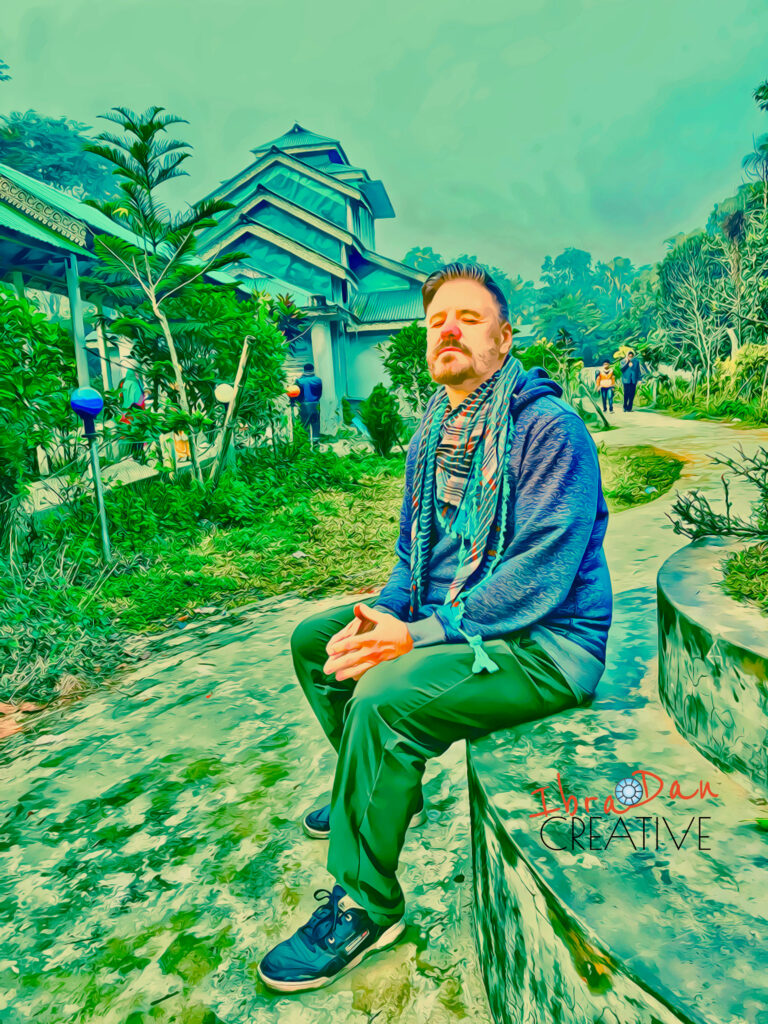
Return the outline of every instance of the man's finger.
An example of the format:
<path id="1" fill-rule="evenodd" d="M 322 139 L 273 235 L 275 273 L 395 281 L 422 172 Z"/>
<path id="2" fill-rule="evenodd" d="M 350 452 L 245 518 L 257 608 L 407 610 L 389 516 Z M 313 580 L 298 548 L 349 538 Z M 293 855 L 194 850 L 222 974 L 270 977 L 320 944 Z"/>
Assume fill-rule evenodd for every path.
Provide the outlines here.
<path id="1" fill-rule="evenodd" d="M 354 616 L 349 623 L 331 637 L 326 646 L 326 652 L 330 654 L 332 646 L 341 640 L 349 636 L 356 634 L 360 626 L 360 620 Z"/>
<path id="2" fill-rule="evenodd" d="M 348 651 L 354 651 L 366 648 L 377 643 L 378 639 L 372 633 L 363 634 L 341 639 L 334 645 L 333 654 L 341 654 Z"/>
<path id="3" fill-rule="evenodd" d="M 376 666 L 380 662 L 367 662 L 355 669 L 354 673 L 351 677 L 357 681 L 360 679 L 363 674 L 371 668 Z M 345 674 L 342 678 L 348 678 Z"/>
<path id="4" fill-rule="evenodd" d="M 346 668 L 360 664 L 364 661 L 373 661 L 370 650 L 355 650 L 345 654 L 335 654 L 328 659 L 323 667 L 323 671 L 327 674 L 332 674 Z"/>

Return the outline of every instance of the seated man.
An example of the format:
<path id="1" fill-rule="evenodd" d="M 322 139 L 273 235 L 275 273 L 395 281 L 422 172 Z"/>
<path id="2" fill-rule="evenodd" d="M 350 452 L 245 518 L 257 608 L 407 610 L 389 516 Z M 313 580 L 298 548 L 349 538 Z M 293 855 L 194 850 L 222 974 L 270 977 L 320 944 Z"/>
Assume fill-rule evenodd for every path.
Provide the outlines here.
<path id="1" fill-rule="evenodd" d="M 298 680 L 338 756 L 330 804 L 307 815 L 303 824 L 311 836 L 330 839 L 328 868 L 335 881 L 332 890 L 317 890 L 322 904 L 294 934 L 268 952 L 259 966 L 260 977 L 275 990 L 297 991 L 326 985 L 374 952 L 395 942 L 403 931 L 404 898 L 395 873 L 405 834 L 414 816 L 424 817 L 421 784 L 427 760 L 443 753 L 452 743 L 561 712 L 589 701 L 604 670 L 607 633 L 612 619 L 612 588 L 603 546 L 607 517 L 596 447 L 581 418 L 561 397 L 563 390 L 538 367 L 526 372 L 509 351 L 513 336 L 506 301 L 492 278 L 478 267 L 454 263 L 432 274 L 423 285 L 429 371 L 439 385 L 409 446 L 397 553 L 399 560 L 375 605 L 349 604 L 308 617 L 295 629 L 290 642 Z"/>

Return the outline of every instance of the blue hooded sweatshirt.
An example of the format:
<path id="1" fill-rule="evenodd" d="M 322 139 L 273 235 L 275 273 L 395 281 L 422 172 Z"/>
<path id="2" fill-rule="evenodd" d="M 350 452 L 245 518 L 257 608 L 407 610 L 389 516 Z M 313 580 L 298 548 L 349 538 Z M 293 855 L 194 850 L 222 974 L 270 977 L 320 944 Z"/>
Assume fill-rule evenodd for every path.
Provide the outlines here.
<path id="1" fill-rule="evenodd" d="M 562 388 L 538 366 L 521 375 L 510 405 L 515 429 L 507 466 L 511 493 L 506 536 L 511 538 L 494 573 L 488 574 L 488 553 L 465 587 L 465 592 L 478 580 L 482 581 L 466 599 L 463 628 L 488 640 L 525 630 L 553 660 L 581 701 L 593 693 L 604 670 L 607 636 L 612 619 L 612 587 L 603 545 L 608 519 L 596 446 L 580 415 L 561 398 Z M 405 490 L 395 551 L 399 561 L 374 605 L 407 622 L 415 647 L 444 642 L 467 642 L 440 611 L 458 567 L 459 540 L 443 532 L 434 508 L 428 582 L 416 622 L 409 622 L 411 501 L 416 456 L 423 420 L 410 442 L 406 462 Z"/>

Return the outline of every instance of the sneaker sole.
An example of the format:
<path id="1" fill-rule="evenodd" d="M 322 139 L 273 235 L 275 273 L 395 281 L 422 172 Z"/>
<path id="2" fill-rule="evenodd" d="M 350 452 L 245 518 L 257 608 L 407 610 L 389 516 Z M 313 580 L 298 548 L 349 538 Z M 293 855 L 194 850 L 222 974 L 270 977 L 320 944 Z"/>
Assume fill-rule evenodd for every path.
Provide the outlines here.
<path id="1" fill-rule="evenodd" d="M 398 940 L 405 930 L 405 922 L 401 919 L 384 932 L 377 941 L 369 946 L 331 977 L 323 977 L 316 979 L 293 982 L 274 980 L 264 974 L 259 963 L 257 970 L 259 976 L 266 986 L 272 989 L 283 992 L 296 992 L 316 989 L 328 986 L 356 967 L 369 956 L 391 946 Z"/>
<path id="2" fill-rule="evenodd" d="M 315 829 L 308 825 L 305 817 L 302 821 L 302 827 L 305 834 L 311 838 L 316 839 L 325 840 L 329 839 L 330 831 L 322 831 Z M 418 827 L 426 823 L 427 819 L 427 813 L 425 808 L 419 811 L 412 817 L 409 827 Z"/>

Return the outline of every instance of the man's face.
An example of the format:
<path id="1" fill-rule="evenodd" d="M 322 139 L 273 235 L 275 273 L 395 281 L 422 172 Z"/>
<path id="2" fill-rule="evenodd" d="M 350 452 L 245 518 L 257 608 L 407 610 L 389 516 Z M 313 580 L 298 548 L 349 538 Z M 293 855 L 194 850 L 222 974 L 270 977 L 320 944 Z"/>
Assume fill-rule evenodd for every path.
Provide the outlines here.
<path id="1" fill-rule="evenodd" d="M 430 374 L 436 382 L 470 393 L 501 366 L 512 342 L 512 327 L 507 321 L 500 321 L 498 305 L 495 298 L 480 282 L 469 279 L 458 279 L 445 282 L 434 295 L 425 313 L 427 336 L 427 362 Z"/>

